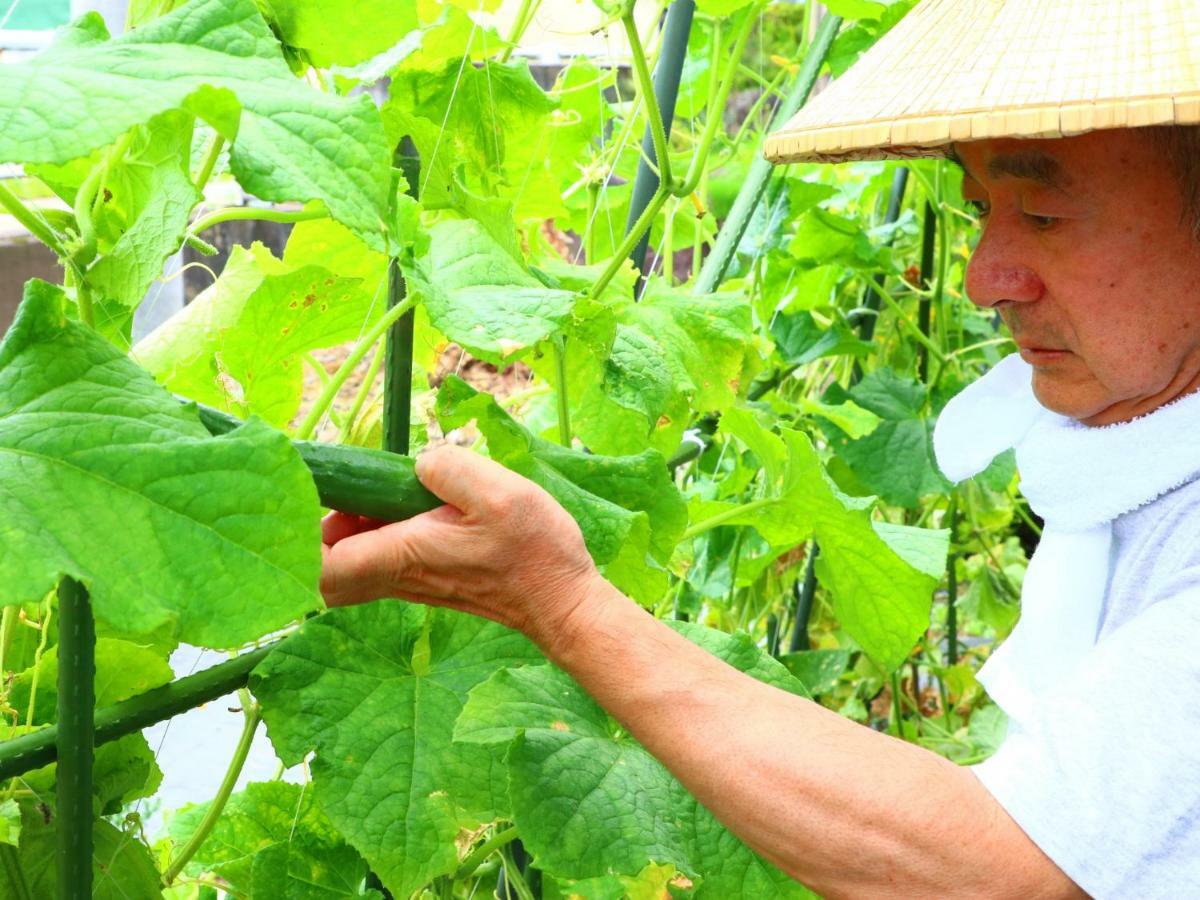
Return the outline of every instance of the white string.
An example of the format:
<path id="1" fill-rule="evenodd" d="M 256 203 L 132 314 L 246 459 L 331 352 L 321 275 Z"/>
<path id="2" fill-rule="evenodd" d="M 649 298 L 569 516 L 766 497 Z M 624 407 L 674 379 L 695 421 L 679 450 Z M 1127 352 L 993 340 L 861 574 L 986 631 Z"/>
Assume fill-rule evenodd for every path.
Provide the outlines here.
<path id="1" fill-rule="evenodd" d="M 12 16 L 20 5 L 21 0 L 13 0 L 0 22 L 0 30 L 3 30 Z"/>
<path id="2" fill-rule="evenodd" d="M 470 56 L 470 48 L 479 25 L 472 18 L 472 26 L 451 93 L 433 150 L 430 157 L 421 189 L 423 195 L 433 171 L 435 161 L 440 148 L 441 140 L 445 132 L 450 113 L 455 101 L 465 68 Z"/>

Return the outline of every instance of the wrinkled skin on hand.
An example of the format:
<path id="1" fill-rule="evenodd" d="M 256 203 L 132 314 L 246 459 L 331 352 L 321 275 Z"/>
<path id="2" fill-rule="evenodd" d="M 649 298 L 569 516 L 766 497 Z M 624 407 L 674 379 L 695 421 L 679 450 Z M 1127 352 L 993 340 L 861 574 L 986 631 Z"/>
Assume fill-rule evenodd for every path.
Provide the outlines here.
<path id="1" fill-rule="evenodd" d="M 389 524 L 338 512 L 330 513 L 322 523 L 323 563 L 320 589 L 329 606 L 356 604 L 393 596 L 479 615 L 521 631 L 544 648 L 583 606 L 600 578 L 575 520 L 541 487 L 488 459 L 458 447 L 441 447 L 423 454 L 416 462 L 416 474 L 425 486 L 448 504 L 403 522 Z"/>

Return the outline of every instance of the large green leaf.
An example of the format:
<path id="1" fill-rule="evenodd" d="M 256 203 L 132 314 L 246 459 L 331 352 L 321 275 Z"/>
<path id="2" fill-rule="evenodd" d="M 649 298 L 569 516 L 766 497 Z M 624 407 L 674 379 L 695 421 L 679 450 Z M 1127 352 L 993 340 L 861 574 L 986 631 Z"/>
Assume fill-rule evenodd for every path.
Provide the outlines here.
<path id="1" fill-rule="evenodd" d="M 315 750 L 312 771 L 317 799 L 337 830 L 364 856 L 394 894 L 405 897 L 435 877 L 452 872 L 459 863 L 455 840 L 460 831 L 508 814 L 502 771 L 497 755 L 478 745 L 451 743 L 453 725 L 471 688 L 500 668 L 542 659 L 534 646 L 517 633 L 482 619 L 388 600 L 333 611 L 309 621 L 256 668 L 250 687 L 262 703 L 269 734 L 280 758 L 293 765 Z"/>
<path id="2" fill-rule="evenodd" d="M 98 818 L 93 824 L 93 900 L 158 900 L 162 897 L 160 877 L 146 845 L 135 833 L 120 831 L 107 821 Z M 36 803 L 22 804 L 22 826 L 20 838 L 19 859 L 29 889 L 28 900 L 50 900 L 62 896 L 57 889 L 57 875 L 59 846 L 56 825 Z M 5 900 L 25 900 L 26 896 L 4 879 L 0 883 L 0 899 Z"/>
<path id="3" fill-rule="evenodd" d="M 125 157 L 110 164 L 102 204 L 105 220 L 115 226 L 111 244 L 99 246 L 102 255 L 87 272 L 88 283 L 101 298 L 133 307 L 140 303 L 151 283 L 161 275 L 164 261 L 179 248 L 183 240 L 190 212 L 200 197 L 188 174 L 187 164 L 192 136 L 192 117 L 180 111 L 171 111 L 155 118 L 146 126 L 138 130 Z"/>
<path id="4" fill-rule="evenodd" d="M 924 413 L 926 390 L 920 383 L 900 376 L 889 369 L 880 369 L 870 373 L 848 392 L 855 403 L 881 417 L 883 421 L 868 435 L 851 441 L 844 435 L 830 433 L 829 437 L 834 450 L 849 466 L 867 488 L 888 503 L 915 508 L 923 496 L 948 492 L 952 486 L 937 467 L 932 442 L 934 420 Z"/>
<path id="5" fill-rule="evenodd" d="M 384 894 L 366 885 L 367 864 L 352 847 L 343 843 L 326 844 L 298 835 L 287 842 L 275 844 L 259 852 L 254 858 L 252 869 L 252 889 L 247 896 L 264 900 L 336 900 L 349 897 L 383 900 Z"/>
<path id="6" fill-rule="evenodd" d="M 720 412 L 733 403 L 740 383 L 755 359 L 749 308 L 741 294 L 725 293 L 697 296 L 652 282 L 644 297 L 635 304 L 632 293 L 614 303 L 581 307 L 567 347 L 569 391 L 573 402 L 572 424 L 585 444 L 598 452 L 620 454 L 636 453 L 650 446 L 670 454 L 676 449 L 692 412 Z"/>
<path id="7" fill-rule="evenodd" d="M 317 804 L 312 786 L 278 782 L 252 783 L 230 797 L 220 818 L 187 867 L 188 872 L 197 875 L 210 871 L 224 880 L 241 896 L 263 900 L 322 899 L 348 896 L 379 896 L 375 892 L 360 894 L 357 888 L 368 872 L 365 860 L 345 843 Z M 210 802 L 186 806 L 171 817 L 168 831 L 178 846 L 190 838 L 209 809 Z"/>
<path id="8" fill-rule="evenodd" d="M 634 875 L 651 862 L 668 863 L 702 883 L 696 897 L 733 898 L 809 897 L 805 889 L 756 856 L 700 805 L 658 761 L 620 728 L 568 675 L 548 665 L 501 671 L 473 690 L 454 731 L 456 740 L 511 746 L 506 757 L 514 819 L 537 867 L 564 878 L 590 878 L 609 874 Z M 742 634 L 732 636 L 695 625 L 672 623 L 677 630 L 733 666 L 783 690 L 805 695 L 804 687 Z"/>
<path id="9" fill-rule="evenodd" d="M 650 450 L 631 456 L 614 457 L 581 452 L 539 439 L 500 408 L 490 394 L 477 392 L 460 379 L 450 376 L 442 385 L 438 398 L 438 415 L 444 429 L 459 427 L 474 418 L 487 440 L 492 458 L 545 488 L 578 522 L 591 555 L 617 587 L 644 603 L 654 602 L 666 587 L 666 573 L 664 568 L 687 524 L 687 511 L 660 453 Z"/>
<path id="10" fill-rule="evenodd" d="M 62 290 L 34 280 L 0 351 L 0 540 L 22 550 L 0 555 L 0 603 L 20 603 L 40 598 L 66 574 L 88 585 L 97 616 L 125 633 L 147 633 L 171 623 L 176 637 L 203 646 L 232 647 L 287 624 L 320 604 L 315 590 L 319 571 L 318 500 L 308 471 L 283 435 L 255 422 L 214 440 L 194 415 L 101 337 L 67 318 Z"/>
<path id="11" fill-rule="evenodd" d="M 353 66 L 386 50 L 419 25 L 415 3 L 396 3 L 391 0 L 270 0 L 269 6 L 276 26 L 285 42 L 295 48 L 305 50 L 314 64 L 324 67 L 332 65 Z"/>
<path id="12" fill-rule="evenodd" d="M 562 211 L 561 188 L 580 177 L 574 155 L 579 147 L 577 132 L 565 132 L 560 143 L 558 126 L 570 124 L 571 118 L 556 115 L 558 104 L 543 91 L 530 73 L 526 59 L 503 64 L 486 60 L 478 67 L 466 65 L 458 52 L 437 71 L 396 71 L 382 115 L 392 138 L 411 135 L 423 161 L 419 195 L 428 209 L 455 205 L 450 188 L 458 172 L 469 190 L 481 196 L 494 196 L 513 201 L 518 221 L 556 216 Z"/>
<path id="13" fill-rule="evenodd" d="M 454 220 L 439 223 L 430 230 L 430 252 L 417 269 L 407 272 L 410 290 L 418 292 L 435 328 L 479 357 L 500 365 L 519 356 L 539 342 L 560 331 L 571 315 L 577 297 L 572 291 L 547 288 L 516 261 L 477 220 Z"/>
<path id="14" fill-rule="evenodd" d="M 816 570 L 823 584 L 831 591 L 834 611 L 840 623 L 878 665 L 890 671 L 905 660 L 914 643 L 928 626 L 933 591 L 944 568 L 948 534 L 895 527 L 882 533 L 873 524 L 869 510 L 874 498 L 854 499 L 840 493 L 829 479 L 808 436 L 784 427 L 778 436 L 764 429 L 746 409 L 731 409 L 722 416 L 721 430 L 740 439 L 755 455 L 764 469 L 765 496 L 739 513 L 737 505 L 716 500 L 693 503 L 692 514 L 697 521 L 721 514 L 723 523 L 751 525 L 775 548 L 790 548 L 814 536 L 822 547 Z"/>
<path id="15" fill-rule="evenodd" d="M 248 250 L 236 245 L 220 278 L 180 312 L 134 347 L 133 357 L 171 391 L 244 417 L 254 414 L 281 428 L 298 412 L 303 388 L 303 353 L 357 339 L 384 310 L 383 292 L 369 293 L 357 278 L 343 278 L 316 264 L 294 269 L 277 261 L 261 243 Z"/>
<path id="16" fill-rule="evenodd" d="M 119 135 L 165 111 L 183 108 L 205 120 L 233 142 L 230 168 L 247 191 L 264 200 L 323 200 L 332 214 L 373 246 L 382 250 L 391 158 L 379 115 L 369 97 L 346 98 L 313 90 L 292 75 L 276 40 L 252 0 L 194 0 L 136 30 L 108 40 L 95 13 L 80 20 L 51 47 L 26 62 L 7 67 L 0 83 L 0 161 L 65 163 L 112 143 Z"/>

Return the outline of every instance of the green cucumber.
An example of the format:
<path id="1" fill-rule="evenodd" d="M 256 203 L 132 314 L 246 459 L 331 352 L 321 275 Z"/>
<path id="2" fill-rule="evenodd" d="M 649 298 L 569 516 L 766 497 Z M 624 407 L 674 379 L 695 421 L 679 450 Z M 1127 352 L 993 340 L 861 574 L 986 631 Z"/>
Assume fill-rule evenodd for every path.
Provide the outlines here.
<path id="1" fill-rule="evenodd" d="M 400 521 L 443 505 L 442 501 L 424 487 L 416 478 L 413 459 L 380 450 L 308 441 L 293 441 L 294 446 L 310 470 L 322 504 L 329 508 L 384 521 Z M 228 433 L 243 424 L 241 420 L 213 408 L 197 404 L 201 421 L 213 435 Z"/>

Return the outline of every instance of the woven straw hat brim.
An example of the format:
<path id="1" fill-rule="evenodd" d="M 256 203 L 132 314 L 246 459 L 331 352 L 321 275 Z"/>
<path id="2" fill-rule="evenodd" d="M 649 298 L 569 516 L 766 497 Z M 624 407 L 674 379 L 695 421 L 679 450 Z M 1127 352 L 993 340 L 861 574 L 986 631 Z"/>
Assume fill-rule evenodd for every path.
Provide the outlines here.
<path id="1" fill-rule="evenodd" d="M 1100 129 L 1200 123 L 1200 0 L 924 0 L 860 60 L 766 141 L 765 154 L 773 163 L 944 156 L 950 143 L 995 138 L 1058 138 Z"/>

